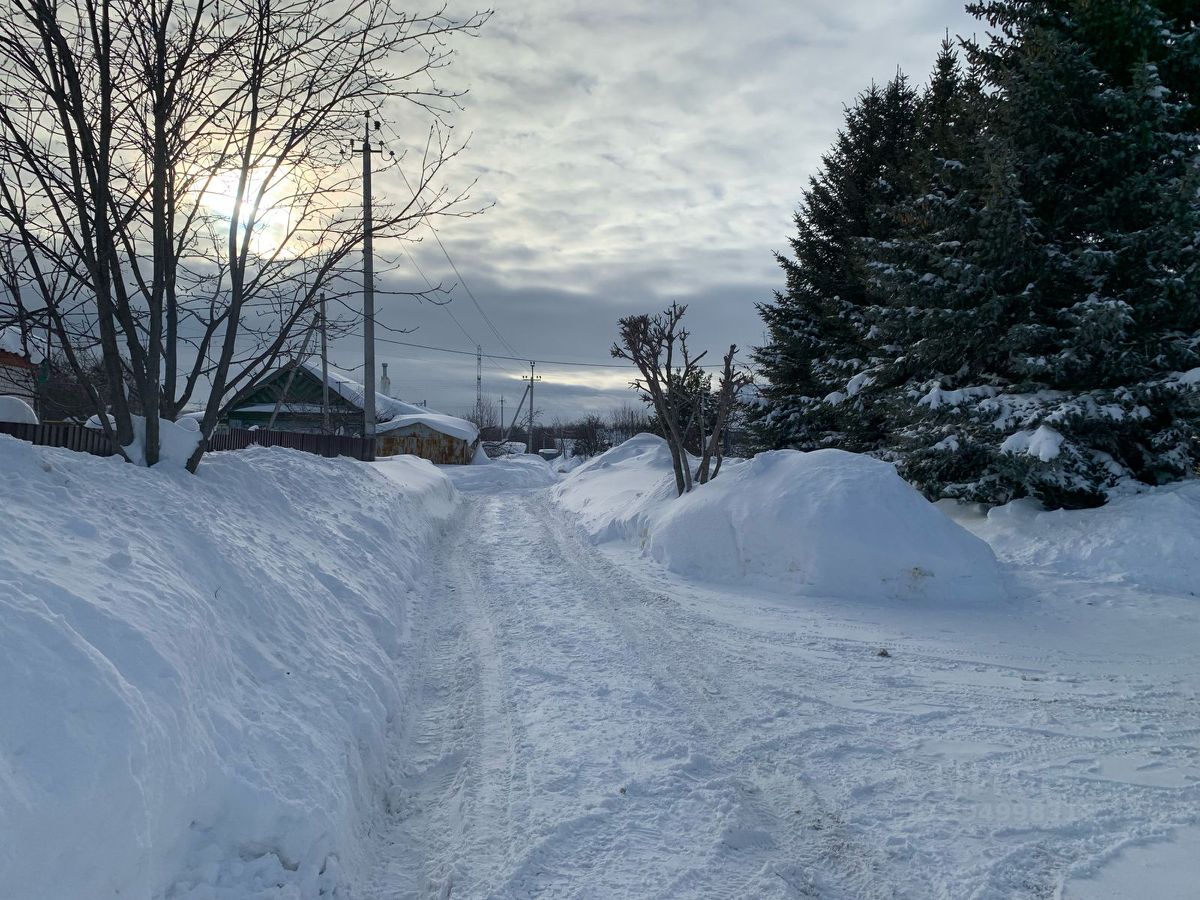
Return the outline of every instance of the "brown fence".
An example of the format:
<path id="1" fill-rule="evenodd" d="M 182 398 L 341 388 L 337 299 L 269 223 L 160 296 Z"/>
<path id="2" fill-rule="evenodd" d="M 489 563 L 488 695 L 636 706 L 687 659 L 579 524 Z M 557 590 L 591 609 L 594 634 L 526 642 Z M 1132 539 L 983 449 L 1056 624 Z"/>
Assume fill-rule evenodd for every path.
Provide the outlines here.
<path id="1" fill-rule="evenodd" d="M 212 434 L 207 446 L 210 451 L 239 450 L 254 445 L 267 447 L 279 446 L 328 457 L 347 456 L 364 462 L 375 460 L 374 440 L 359 437 L 270 430 L 251 430 L 233 429 L 225 432 Z"/>
<path id="2" fill-rule="evenodd" d="M 0 434 L 6 434 L 37 445 L 64 448 L 103 457 L 114 455 L 114 449 L 106 436 L 102 432 L 79 425 L 57 424 L 52 423 L 35 425 L 31 424 L 0 422 Z"/>
<path id="3" fill-rule="evenodd" d="M 268 447 L 279 446 L 328 457 L 348 456 L 361 461 L 375 460 L 374 441 L 359 437 L 267 430 L 234 430 L 212 435 L 207 447 L 211 451 L 244 449 L 252 445 Z M 78 425 L 58 424 L 42 424 L 38 425 L 0 422 L 0 432 L 37 445 L 63 448 L 105 457 L 114 455 L 114 449 L 103 432 Z"/>

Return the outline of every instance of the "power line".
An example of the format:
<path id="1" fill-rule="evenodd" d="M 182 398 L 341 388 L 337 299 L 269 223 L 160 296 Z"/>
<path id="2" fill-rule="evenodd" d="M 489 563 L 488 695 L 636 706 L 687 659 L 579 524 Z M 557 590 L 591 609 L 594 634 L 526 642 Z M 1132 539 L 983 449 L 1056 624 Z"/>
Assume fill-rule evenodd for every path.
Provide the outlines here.
<path id="1" fill-rule="evenodd" d="M 482 307 L 465 281 L 441 240 L 435 227 L 430 222 L 426 221 L 428 226 L 447 261 L 459 279 L 462 286 L 483 319 L 493 333 L 504 347 L 517 358 L 514 354 L 518 352 L 506 341 Z"/>
<path id="2" fill-rule="evenodd" d="M 525 357 L 514 357 L 491 354 L 480 354 L 474 351 L 454 349 L 384 338 L 376 338 L 380 342 L 421 349 L 473 357 L 481 355 L 486 359 L 507 360 L 528 364 L 532 362 L 545 365 L 628 369 L 636 367 L 631 363 L 600 363 L 584 361 L 575 361 L 532 359 Z M 717 369 L 723 368 L 723 364 L 700 365 L 698 368 Z M 358 337 L 358 334 L 351 334 L 352 337 Z"/>
<path id="3" fill-rule="evenodd" d="M 520 359 L 518 352 L 502 335 L 471 290 L 466 280 L 458 269 L 431 221 L 426 217 L 423 221 L 429 228 L 448 263 L 458 278 L 460 283 L 487 326 L 500 342 L 502 346 L 515 356 L 511 358 Z M 416 199 L 419 195 L 413 188 L 400 164 L 400 160 L 396 160 L 395 166 L 409 191 Z M 389 129 L 399 142 L 399 137 L 389 123 Z M 413 255 L 409 254 L 411 260 Z"/>
<path id="4" fill-rule="evenodd" d="M 480 343 L 470 333 L 450 308 L 448 303 L 436 304 L 442 308 L 470 343 L 478 347 Z M 401 253 L 405 255 L 432 292 L 434 289 L 432 282 L 420 266 L 413 254 L 401 245 L 399 249 Z M 491 362 L 489 357 L 489 366 L 502 374 L 515 374 L 509 369 L 498 366 Z"/>

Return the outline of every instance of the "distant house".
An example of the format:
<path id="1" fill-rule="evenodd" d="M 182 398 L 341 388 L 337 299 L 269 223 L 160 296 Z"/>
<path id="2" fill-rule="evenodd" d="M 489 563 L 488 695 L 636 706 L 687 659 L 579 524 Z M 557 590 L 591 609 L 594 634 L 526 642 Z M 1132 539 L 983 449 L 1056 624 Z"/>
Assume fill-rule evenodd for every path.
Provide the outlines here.
<path id="1" fill-rule="evenodd" d="M 40 354 L 27 343 L 22 341 L 19 332 L 14 328 L 0 328 L 0 396 L 13 396 L 32 406 L 36 401 L 38 366 L 40 362 Z"/>
<path id="2" fill-rule="evenodd" d="M 466 464 L 472 462 L 479 440 L 478 429 L 468 421 L 396 399 L 376 391 L 376 457 L 410 454 L 441 464 Z M 233 428 L 273 428 L 278 430 L 318 433 L 324 430 L 323 388 L 320 367 L 305 363 L 294 367 L 281 368 L 234 401 L 227 414 L 227 424 Z M 363 434 L 363 385 L 331 371 L 328 376 L 329 426 L 334 433 L 357 435 Z"/>

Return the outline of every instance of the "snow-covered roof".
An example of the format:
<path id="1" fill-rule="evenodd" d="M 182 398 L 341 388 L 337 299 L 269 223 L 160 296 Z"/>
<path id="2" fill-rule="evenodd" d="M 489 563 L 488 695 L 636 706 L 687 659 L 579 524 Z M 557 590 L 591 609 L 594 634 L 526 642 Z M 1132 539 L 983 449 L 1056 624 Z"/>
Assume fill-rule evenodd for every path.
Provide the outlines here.
<path id="1" fill-rule="evenodd" d="M 33 363 L 40 363 L 44 356 L 44 345 L 33 335 L 29 335 L 23 343 L 21 333 L 17 327 L 13 326 L 0 327 L 0 350 L 24 357 L 28 350 L 28 359 Z"/>
<path id="2" fill-rule="evenodd" d="M 278 405 L 279 412 L 289 413 L 321 414 L 324 408 L 318 403 L 311 403 L 289 401 Z M 254 404 L 241 405 L 236 408 L 239 413 L 273 413 L 276 409 L 276 403 L 259 403 Z"/>
<path id="3" fill-rule="evenodd" d="M 478 438 L 479 432 L 475 425 L 466 420 L 403 401 L 375 392 L 377 432 L 382 433 L 416 424 L 422 424 L 437 432 L 472 443 Z M 357 408 L 362 409 L 365 393 L 363 385 L 331 370 L 328 374 L 328 386 L 340 397 Z M 310 363 L 301 363 L 302 368 L 320 383 L 321 372 L 319 367 Z"/>

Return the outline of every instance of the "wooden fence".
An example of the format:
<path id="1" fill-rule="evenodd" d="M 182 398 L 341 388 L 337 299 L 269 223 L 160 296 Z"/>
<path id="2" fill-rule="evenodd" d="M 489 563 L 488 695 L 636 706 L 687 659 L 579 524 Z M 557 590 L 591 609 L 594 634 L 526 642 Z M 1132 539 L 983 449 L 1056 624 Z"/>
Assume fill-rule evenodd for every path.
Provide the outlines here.
<path id="1" fill-rule="evenodd" d="M 362 461 L 373 461 L 375 457 L 374 441 L 359 437 L 267 430 L 245 430 L 235 429 L 213 435 L 208 442 L 208 450 L 215 451 L 244 449 L 252 445 L 268 447 L 279 446 L 327 457 L 347 456 Z M 0 432 L 37 445 L 62 448 L 103 457 L 112 456 L 115 451 L 103 432 L 79 425 L 57 424 L 42 424 L 38 425 L 0 422 Z"/>
<path id="2" fill-rule="evenodd" d="M 6 434 L 37 445 L 62 448 L 103 457 L 114 455 L 114 449 L 103 432 L 76 425 L 50 423 L 37 425 L 18 423 L 0 422 L 0 434 Z"/>
<path id="3" fill-rule="evenodd" d="M 375 461 L 374 440 L 360 437 L 271 430 L 254 430 L 232 429 L 224 432 L 213 434 L 208 443 L 209 451 L 238 450 L 254 445 L 267 447 L 279 446 L 328 457 L 347 456 L 363 462 Z"/>

